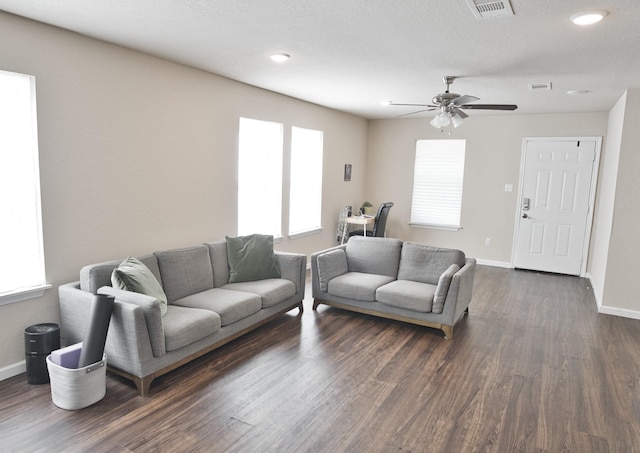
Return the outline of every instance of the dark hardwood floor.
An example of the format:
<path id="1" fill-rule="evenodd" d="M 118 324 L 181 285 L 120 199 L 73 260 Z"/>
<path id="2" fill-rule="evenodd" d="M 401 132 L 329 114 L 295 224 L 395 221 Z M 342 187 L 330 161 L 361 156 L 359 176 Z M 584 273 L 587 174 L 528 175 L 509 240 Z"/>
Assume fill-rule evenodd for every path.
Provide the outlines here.
<path id="1" fill-rule="evenodd" d="M 445 341 L 439 331 L 323 307 L 314 312 L 308 295 L 302 317 L 295 310 L 254 332 L 153 382 L 149 398 L 138 397 L 132 384 L 108 373 L 106 397 L 94 406 L 78 411 L 63 411 L 52 404 L 49 385 L 28 385 L 25 374 L 0 382 L 0 450 L 22 452 L 182 452 L 631 452 L 640 452 L 640 321 L 598 314 L 588 280 L 580 278 L 478 266 L 470 312 L 456 327 L 455 340 Z"/>

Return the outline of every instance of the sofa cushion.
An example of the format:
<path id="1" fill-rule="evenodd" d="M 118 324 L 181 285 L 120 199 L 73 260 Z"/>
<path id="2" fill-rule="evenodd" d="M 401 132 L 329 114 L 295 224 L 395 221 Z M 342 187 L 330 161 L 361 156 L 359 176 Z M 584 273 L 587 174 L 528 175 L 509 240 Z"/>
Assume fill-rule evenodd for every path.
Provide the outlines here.
<path id="1" fill-rule="evenodd" d="M 296 286 L 292 281 L 285 279 L 277 278 L 275 279 L 267 279 L 248 282 L 232 283 L 223 286 L 223 289 L 253 293 L 261 297 L 261 308 L 267 308 L 273 306 L 295 295 L 296 291 Z"/>
<path id="2" fill-rule="evenodd" d="M 214 288 L 176 300 L 174 304 L 179 306 L 211 310 L 219 315 L 222 326 L 226 326 L 246 317 L 259 311 L 261 307 L 261 297 L 256 294 L 217 288 Z"/>
<path id="3" fill-rule="evenodd" d="M 425 313 L 431 312 L 434 295 L 436 291 L 436 286 L 430 284 L 407 280 L 397 280 L 377 288 L 375 297 L 377 301 L 387 305 Z"/>
<path id="4" fill-rule="evenodd" d="M 337 276 L 348 273 L 347 257 L 344 249 L 337 249 L 317 256 L 317 266 L 320 289 L 323 292 L 327 292 L 328 288 L 328 282 Z"/>
<path id="5" fill-rule="evenodd" d="M 214 282 L 214 287 L 217 288 L 226 285 L 229 281 L 229 266 L 227 254 L 227 246 L 226 241 L 222 240 L 220 241 L 212 242 L 204 244 L 209 248 L 209 253 L 212 266 Z"/>
<path id="6" fill-rule="evenodd" d="M 113 287 L 119 289 L 147 295 L 156 298 L 160 304 L 160 312 L 162 317 L 166 313 L 167 307 L 167 297 L 160 284 L 148 267 L 135 257 L 128 257 L 117 266 L 113 271 L 111 277 L 111 282 Z"/>
<path id="7" fill-rule="evenodd" d="M 163 283 L 165 293 L 170 304 L 177 300 L 187 296 L 213 288 L 213 277 L 210 258 L 209 257 L 208 247 L 203 245 L 186 248 L 155 252 L 158 261 Z"/>
<path id="8" fill-rule="evenodd" d="M 399 261 L 402 248 L 402 241 L 392 238 L 366 237 L 353 236 L 349 240 L 346 246 L 347 261 L 349 272 L 355 272 L 377 274 L 397 278 Z M 379 258 L 384 256 L 384 260 Z"/>
<path id="9" fill-rule="evenodd" d="M 441 275 L 448 269 L 451 264 L 456 264 L 461 267 L 465 265 L 465 256 L 463 252 L 458 250 L 434 247 L 410 242 L 405 242 L 402 247 L 402 251 L 398 273 L 398 279 L 403 280 L 408 280 L 437 285 Z"/>
<path id="10" fill-rule="evenodd" d="M 220 316 L 213 311 L 194 308 L 189 308 L 172 305 L 168 305 L 166 314 L 163 318 L 163 325 L 164 329 L 166 350 L 171 351 L 179 349 L 213 334 L 220 330 L 221 326 Z"/>
<path id="11" fill-rule="evenodd" d="M 280 278 L 281 274 L 273 249 L 273 236 L 269 235 L 253 234 L 253 235 L 234 237 L 226 237 L 227 245 L 227 251 L 229 266 L 229 283 L 233 283 L 251 281 L 273 278 Z"/>
<path id="12" fill-rule="evenodd" d="M 120 264 L 122 260 L 111 261 L 93 264 L 85 266 L 80 270 L 80 289 L 96 294 L 99 289 L 104 286 L 111 286 L 111 275 L 114 269 Z M 149 268 L 162 287 L 162 282 L 156 257 L 153 255 L 146 255 L 137 258 L 148 268 Z"/>
<path id="13" fill-rule="evenodd" d="M 350 272 L 336 277 L 329 281 L 328 286 L 328 293 L 335 296 L 362 301 L 375 301 L 375 293 L 377 288 L 394 280 L 394 278 L 387 276 L 367 273 L 353 272 Z"/>

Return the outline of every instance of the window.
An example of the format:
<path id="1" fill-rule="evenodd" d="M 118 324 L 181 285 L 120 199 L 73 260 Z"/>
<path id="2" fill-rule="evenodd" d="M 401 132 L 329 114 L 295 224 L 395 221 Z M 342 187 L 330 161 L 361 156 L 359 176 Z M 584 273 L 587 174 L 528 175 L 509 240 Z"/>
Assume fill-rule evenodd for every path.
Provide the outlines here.
<path id="1" fill-rule="evenodd" d="M 244 235 L 256 233 L 273 235 L 275 237 L 281 236 L 282 198 L 283 126 L 279 123 L 240 118 L 239 132 L 238 203 L 238 235 Z"/>
<path id="2" fill-rule="evenodd" d="M 465 140 L 418 140 L 416 146 L 411 214 L 410 224 L 414 226 L 420 226 L 450 229 L 460 229 L 461 208 L 463 185 L 465 150 Z"/>
<path id="3" fill-rule="evenodd" d="M 0 71 L 0 153 L 0 211 L 3 217 L 0 226 L 0 304 L 4 304 L 41 296 L 45 289 L 51 287 L 45 283 L 45 276 L 41 218 L 38 151 L 35 88 L 35 77 L 27 75 Z"/>
<path id="4" fill-rule="evenodd" d="M 292 127 L 291 146 L 290 188 L 289 223 L 289 236 L 321 229 L 322 177 L 323 145 L 323 132 L 321 131 Z"/>

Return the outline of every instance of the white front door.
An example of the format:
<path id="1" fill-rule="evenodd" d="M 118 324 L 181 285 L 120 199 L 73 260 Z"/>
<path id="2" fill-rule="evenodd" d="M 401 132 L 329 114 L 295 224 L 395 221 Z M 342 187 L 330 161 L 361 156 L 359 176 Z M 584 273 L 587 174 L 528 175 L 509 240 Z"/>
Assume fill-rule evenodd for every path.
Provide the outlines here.
<path id="1" fill-rule="evenodd" d="M 590 205 L 593 198 L 592 184 L 595 184 L 594 166 L 599 155 L 600 139 L 591 137 L 580 139 L 525 139 L 523 149 L 523 163 L 521 172 L 519 209 L 516 225 L 516 237 L 514 249 L 514 267 L 519 268 L 574 275 L 580 275 L 583 261 L 586 257 L 586 244 L 591 223 Z"/>

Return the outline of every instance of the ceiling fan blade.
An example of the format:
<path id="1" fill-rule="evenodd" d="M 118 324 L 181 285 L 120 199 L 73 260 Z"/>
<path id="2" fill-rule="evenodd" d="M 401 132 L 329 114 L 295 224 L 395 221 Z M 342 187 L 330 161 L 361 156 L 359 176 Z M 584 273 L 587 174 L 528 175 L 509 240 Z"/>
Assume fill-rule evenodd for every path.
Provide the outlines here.
<path id="1" fill-rule="evenodd" d="M 517 105 L 509 104 L 466 104 L 457 106 L 462 109 L 474 109 L 495 110 L 507 110 L 511 111 L 517 109 Z"/>
<path id="2" fill-rule="evenodd" d="M 459 116 L 463 119 L 467 118 L 468 116 L 467 114 L 458 108 L 457 107 L 453 107 L 453 111 Z"/>
<path id="3" fill-rule="evenodd" d="M 428 109 L 420 110 L 404 114 L 398 115 L 395 117 L 402 117 L 412 115 L 429 111 L 435 110 L 434 108 L 430 108 Z"/>
<path id="4" fill-rule="evenodd" d="M 477 97 L 469 95 L 463 95 L 456 98 L 451 103 L 455 106 L 459 106 L 480 100 Z"/>

